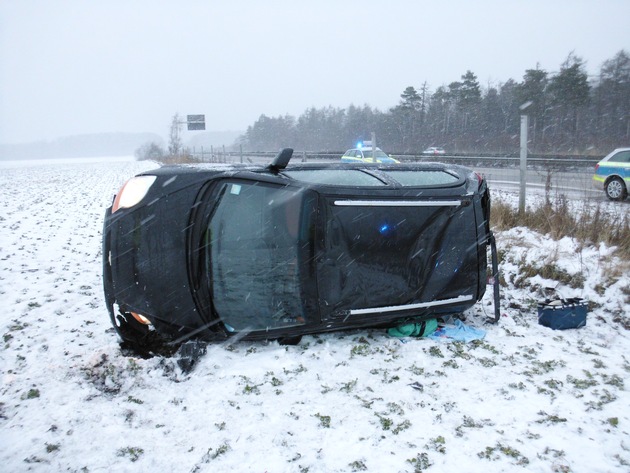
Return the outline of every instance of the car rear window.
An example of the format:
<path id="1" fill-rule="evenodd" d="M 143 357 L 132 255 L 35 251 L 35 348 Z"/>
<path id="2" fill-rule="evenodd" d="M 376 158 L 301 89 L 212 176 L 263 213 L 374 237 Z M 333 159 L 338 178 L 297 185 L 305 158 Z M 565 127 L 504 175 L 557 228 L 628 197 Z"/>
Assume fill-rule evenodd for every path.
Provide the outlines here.
<path id="1" fill-rule="evenodd" d="M 460 181 L 460 177 L 447 171 L 437 170 L 388 170 L 383 172 L 391 177 L 405 187 L 419 187 L 432 186 L 449 185 L 454 184 Z"/>
<path id="2" fill-rule="evenodd" d="M 302 169 L 298 170 L 285 170 L 283 174 L 297 180 L 314 184 L 338 186 L 355 186 L 374 187 L 385 186 L 386 183 L 374 176 L 366 173 L 360 170 L 344 169 Z"/>

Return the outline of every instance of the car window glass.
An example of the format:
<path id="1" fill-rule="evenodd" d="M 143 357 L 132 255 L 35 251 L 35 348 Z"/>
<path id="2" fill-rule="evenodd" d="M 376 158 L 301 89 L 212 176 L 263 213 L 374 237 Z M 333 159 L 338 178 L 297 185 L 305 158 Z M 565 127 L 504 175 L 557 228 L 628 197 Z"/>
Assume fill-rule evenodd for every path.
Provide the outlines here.
<path id="1" fill-rule="evenodd" d="M 335 186 L 361 186 L 365 187 L 384 186 L 387 185 L 376 177 L 359 170 L 349 169 L 319 169 L 313 170 L 303 169 L 297 170 L 285 170 L 283 174 L 297 180 L 314 184 L 330 185 Z"/>
<path id="2" fill-rule="evenodd" d="M 300 261 L 303 247 L 310 237 L 309 216 L 314 215 L 314 204 L 309 192 L 297 192 L 288 188 L 245 182 L 226 182 L 223 186 L 218 202 L 208 224 L 206 235 L 210 250 L 207 254 L 206 268 L 210 275 L 212 299 L 215 309 L 229 331 L 266 330 L 302 325 L 306 322 L 304 313 L 300 288 Z"/>
<path id="3" fill-rule="evenodd" d="M 459 177 L 448 172 L 439 170 L 426 170 L 422 171 L 414 170 L 389 170 L 383 171 L 404 186 L 417 187 L 443 185 L 456 184 L 460 179 Z"/>
<path id="4" fill-rule="evenodd" d="M 610 161 L 613 162 L 627 163 L 630 162 L 630 151 L 621 151 L 610 158 Z"/>
<path id="5" fill-rule="evenodd" d="M 322 261 L 318 275 L 318 286 L 327 296 L 325 310 L 363 309 L 408 304 L 410 300 L 435 300 L 467 294 L 474 294 L 477 289 L 479 260 L 477 236 L 473 206 L 453 202 L 449 205 L 423 206 L 418 200 L 412 201 L 420 206 L 390 202 L 389 206 L 366 201 L 364 205 L 331 197 L 328 201 L 324 241 L 326 256 Z"/>

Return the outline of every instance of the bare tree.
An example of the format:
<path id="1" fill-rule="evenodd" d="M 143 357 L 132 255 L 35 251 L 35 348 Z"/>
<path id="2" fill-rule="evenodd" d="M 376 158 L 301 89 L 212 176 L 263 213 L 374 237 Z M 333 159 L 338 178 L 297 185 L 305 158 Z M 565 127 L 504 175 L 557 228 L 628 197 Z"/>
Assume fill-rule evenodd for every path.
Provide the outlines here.
<path id="1" fill-rule="evenodd" d="M 143 145 L 135 151 L 135 155 L 138 160 L 146 160 L 161 161 L 164 157 L 165 153 L 161 146 L 154 142 L 150 142 Z"/>
<path id="2" fill-rule="evenodd" d="M 180 131 L 181 121 L 178 114 L 175 114 L 172 120 L 170 132 L 169 143 L 169 148 L 168 146 L 169 154 L 173 157 L 177 157 L 182 153 L 183 149 L 182 140 L 180 135 Z"/>

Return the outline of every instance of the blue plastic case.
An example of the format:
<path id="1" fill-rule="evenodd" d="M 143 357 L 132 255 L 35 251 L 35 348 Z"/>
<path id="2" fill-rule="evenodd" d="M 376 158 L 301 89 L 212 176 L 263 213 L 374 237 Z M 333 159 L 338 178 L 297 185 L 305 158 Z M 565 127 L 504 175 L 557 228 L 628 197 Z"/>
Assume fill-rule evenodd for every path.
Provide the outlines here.
<path id="1" fill-rule="evenodd" d="M 548 300 L 538 304 L 538 324 L 557 330 L 576 328 L 582 327 L 586 325 L 587 309 L 587 303 L 580 298 L 574 298 L 572 299 L 564 299 Z"/>

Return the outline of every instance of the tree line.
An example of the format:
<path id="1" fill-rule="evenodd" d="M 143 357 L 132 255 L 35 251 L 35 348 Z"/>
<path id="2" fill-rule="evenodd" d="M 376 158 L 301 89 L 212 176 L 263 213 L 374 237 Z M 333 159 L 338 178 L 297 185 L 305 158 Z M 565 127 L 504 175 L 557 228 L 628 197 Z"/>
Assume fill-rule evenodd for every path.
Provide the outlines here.
<path id="1" fill-rule="evenodd" d="M 630 145 L 630 57 L 624 49 L 603 63 L 597 76 L 589 78 L 582 58 L 570 53 L 557 72 L 551 73 L 538 67 L 526 70 L 521 82 L 510 79 L 500 85 L 483 87 L 470 69 L 459 80 L 431 91 L 426 81 L 419 87 L 409 86 L 401 93 L 399 103 L 385 112 L 366 105 L 361 106 L 310 108 L 297 118 L 290 115 L 270 117 L 263 114 L 238 140 L 245 151 L 271 151 L 286 146 L 308 151 L 340 151 L 353 147 L 356 142 L 369 139 L 372 132 L 376 133 L 378 146 L 390 153 L 418 153 L 428 146 L 440 146 L 453 153 L 509 153 L 519 149 L 520 115 L 525 112 L 529 117 L 529 150 L 534 154 L 605 154 L 613 148 Z M 532 102 L 523 113 L 519 108 L 528 102 Z"/>

